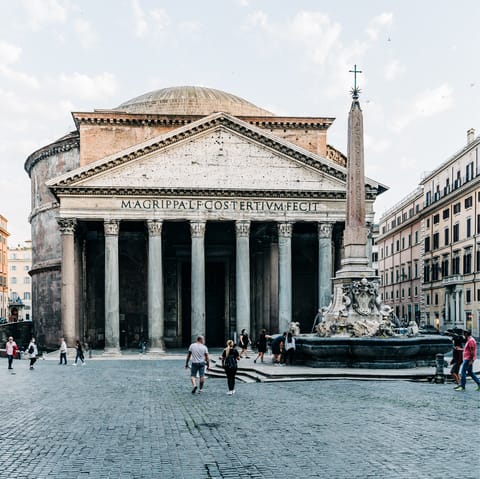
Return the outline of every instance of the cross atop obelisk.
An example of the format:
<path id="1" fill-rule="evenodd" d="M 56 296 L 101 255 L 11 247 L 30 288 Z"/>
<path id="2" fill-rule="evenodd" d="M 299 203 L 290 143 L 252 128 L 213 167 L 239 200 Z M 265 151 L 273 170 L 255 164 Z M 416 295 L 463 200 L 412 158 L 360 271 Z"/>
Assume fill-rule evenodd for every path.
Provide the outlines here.
<path id="1" fill-rule="evenodd" d="M 354 99 L 357 99 L 359 94 L 360 90 L 361 89 L 357 88 L 357 74 L 362 73 L 364 73 L 363 72 L 357 69 L 356 63 L 353 70 L 349 70 L 350 73 L 354 73 L 354 87 L 352 91 L 352 95 Z"/>

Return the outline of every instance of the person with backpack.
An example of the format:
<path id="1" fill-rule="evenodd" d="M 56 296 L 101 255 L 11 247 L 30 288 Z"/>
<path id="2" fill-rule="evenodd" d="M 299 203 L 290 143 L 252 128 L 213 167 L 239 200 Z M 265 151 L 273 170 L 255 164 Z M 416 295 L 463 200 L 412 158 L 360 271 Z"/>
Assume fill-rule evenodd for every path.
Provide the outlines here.
<path id="1" fill-rule="evenodd" d="M 38 354 L 38 350 L 35 339 L 33 336 L 28 346 L 27 351 L 29 355 L 30 360 L 30 364 L 29 369 L 32 370 L 34 369 L 34 365 L 37 359 Z"/>
<path id="2" fill-rule="evenodd" d="M 65 340 L 62 336 L 61 340 L 60 351 L 60 360 L 59 365 L 60 365 L 64 362 L 65 365 L 67 365 L 67 345 Z"/>
<path id="3" fill-rule="evenodd" d="M 223 350 L 221 358 L 222 358 L 222 367 L 224 368 L 227 378 L 228 390 L 227 395 L 231 395 L 235 394 L 235 378 L 237 371 L 238 363 L 240 356 L 235 344 L 232 340 L 228 340 L 226 344 L 226 348 Z"/>

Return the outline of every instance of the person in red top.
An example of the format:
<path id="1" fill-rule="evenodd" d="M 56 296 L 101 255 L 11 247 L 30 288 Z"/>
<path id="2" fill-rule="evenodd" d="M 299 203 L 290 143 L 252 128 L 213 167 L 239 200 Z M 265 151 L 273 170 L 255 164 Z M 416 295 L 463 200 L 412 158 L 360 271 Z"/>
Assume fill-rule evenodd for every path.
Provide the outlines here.
<path id="1" fill-rule="evenodd" d="M 463 362 L 461 376 L 461 384 L 453 389 L 457 391 L 465 391 L 466 382 L 467 374 L 474 380 L 477 385 L 476 390 L 480 392 L 480 380 L 473 371 L 473 364 L 476 358 L 476 350 L 477 348 L 475 339 L 471 335 L 469 330 L 464 331 L 464 335 L 466 342 L 464 347 L 463 356 Z"/>

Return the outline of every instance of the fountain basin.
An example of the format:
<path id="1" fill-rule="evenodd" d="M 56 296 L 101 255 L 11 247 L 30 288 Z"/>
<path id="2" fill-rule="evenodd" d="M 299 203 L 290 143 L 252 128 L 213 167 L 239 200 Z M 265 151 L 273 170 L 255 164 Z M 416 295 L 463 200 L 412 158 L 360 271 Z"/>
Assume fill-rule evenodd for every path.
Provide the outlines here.
<path id="1" fill-rule="evenodd" d="M 384 338 L 376 337 L 344 337 L 340 336 L 322 337 L 314 335 L 302 334 L 295 337 L 296 343 L 296 355 L 301 362 L 312 367 L 338 367 L 392 369 L 410 368 L 435 365 L 435 354 L 444 354 L 452 350 L 452 343 L 450 338 L 436 335 L 421 335 L 412 337 L 398 336 Z"/>

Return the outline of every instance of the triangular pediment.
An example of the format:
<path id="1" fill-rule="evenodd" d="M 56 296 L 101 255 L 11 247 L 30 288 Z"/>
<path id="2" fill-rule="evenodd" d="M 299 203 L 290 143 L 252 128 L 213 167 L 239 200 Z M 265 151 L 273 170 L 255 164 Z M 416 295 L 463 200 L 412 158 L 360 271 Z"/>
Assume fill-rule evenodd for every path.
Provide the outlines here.
<path id="1" fill-rule="evenodd" d="M 305 150 L 227 114 L 215 114 L 203 119 L 70 172 L 46 183 L 54 190 L 82 189 L 97 190 L 191 190 L 254 190 L 304 192 L 312 191 L 339 192 L 345 190 L 346 173 L 345 169 L 328 160 Z"/>

